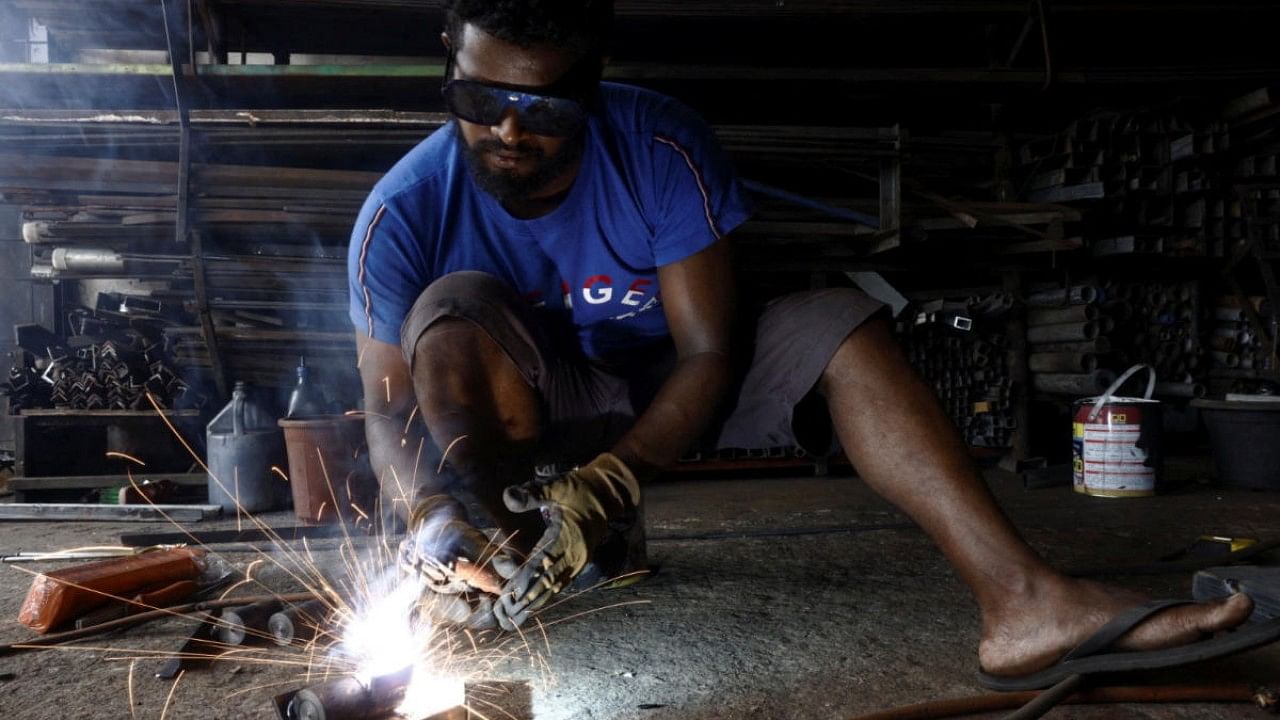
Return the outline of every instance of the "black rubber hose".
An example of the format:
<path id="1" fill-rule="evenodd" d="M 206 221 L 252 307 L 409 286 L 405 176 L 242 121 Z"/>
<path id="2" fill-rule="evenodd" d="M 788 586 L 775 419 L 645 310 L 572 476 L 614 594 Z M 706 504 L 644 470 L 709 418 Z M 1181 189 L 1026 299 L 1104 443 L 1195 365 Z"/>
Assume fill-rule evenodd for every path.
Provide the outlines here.
<path id="1" fill-rule="evenodd" d="M 1006 716 L 1003 720 L 1036 720 L 1082 688 L 1084 683 L 1084 676 L 1077 674 L 1073 674 L 1051 687 L 1043 691 L 1032 700 L 1016 711 Z"/>

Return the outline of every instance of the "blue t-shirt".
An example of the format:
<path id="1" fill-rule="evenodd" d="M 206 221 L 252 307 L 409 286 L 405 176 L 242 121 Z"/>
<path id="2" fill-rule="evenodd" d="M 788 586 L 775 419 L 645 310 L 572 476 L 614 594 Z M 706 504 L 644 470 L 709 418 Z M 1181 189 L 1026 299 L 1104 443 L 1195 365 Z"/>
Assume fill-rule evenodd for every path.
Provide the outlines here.
<path id="1" fill-rule="evenodd" d="M 409 152 L 377 184 L 362 209 L 353 231 L 348 260 L 351 319 L 358 329 L 383 342 L 398 344 L 401 323 L 419 294 L 435 279 L 458 270 L 480 270 L 504 280 L 548 316 L 548 322 L 571 325 L 586 355 L 607 361 L 624 358 L 629 351 L 669 336 L 655 269 L 698 253 L 748 218 L 751 208 L 727 160 L 707 125 L 691 110 L 668 97 L 636 87 L 603 82 L 597 111 L 590 116 L 580 171 L 562 204 L 546 216 L 528 220 L 512 217 L 496 199 L 476 186 L 468 169 L 455 122 L 442 127 Z"/>

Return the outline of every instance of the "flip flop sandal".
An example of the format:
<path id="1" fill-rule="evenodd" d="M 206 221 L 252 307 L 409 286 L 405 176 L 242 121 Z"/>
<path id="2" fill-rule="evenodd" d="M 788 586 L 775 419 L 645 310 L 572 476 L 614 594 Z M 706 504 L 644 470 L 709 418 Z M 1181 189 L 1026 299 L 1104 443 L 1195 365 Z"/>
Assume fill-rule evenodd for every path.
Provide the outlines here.
<path id="1" fill-rule="evenodd" d="M 989 689 L 1000 691 L 1021 691 L 1047 688 L 1073 674 L 1086 675 L 1161 669 L 1222 657 L 1258 647 L 1280 639 L 1280 618 L 1245 625 L 1212 638 L 1165 649 L 1142 651 L 1109 651 L 1116 640 L 1154 614 L 1172 607 L 1195 603 L 1185 600 L 1159 600 L 1131 608 L 1118 615 L 1052 666 L 1028 675 L 1005 677 L 978 672 L 978 682 Z"/>

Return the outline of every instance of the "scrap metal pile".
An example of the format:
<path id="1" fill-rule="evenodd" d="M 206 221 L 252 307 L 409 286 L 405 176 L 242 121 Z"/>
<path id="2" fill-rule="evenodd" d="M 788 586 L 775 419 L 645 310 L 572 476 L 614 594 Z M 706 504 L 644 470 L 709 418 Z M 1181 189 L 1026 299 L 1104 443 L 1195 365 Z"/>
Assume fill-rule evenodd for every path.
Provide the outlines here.
<path id="1" fill-rule="evenodd" d="M 967 443 L 972 447 L 1005 448 L 1010 447 L 1016 424 L 1011 395 L 1013 390 L 1004 320 L 1015 305 L 1014 298 L 1004 292 L 955 300 L 937 299 L 919 303 L 915 312 L 904 315 L 905 321 L 899 325 L 899 335 L 912 365 L 934 387 L 948 414 L 960 429 Z"/>
<path id="2" fill-rule="evenodd" d="M 181 209 L 177 199 L 180 164 L 171 161 L 0 153 L 0 201 L 20 207 L 23 237 L 33 253 L 32 279 L 64 282 L 66 286 L 124 278 L 140 284 L 126 291 L 129 300 L 140 303 L 161 300 L 169 311 L 163 331 L 180 375 L 239 379 L 257 384 L 283 386 L 290 382 L 297 356 L 304 353 L 322 373 L 349 375 L 352 339 L 346 314 L 345 253 L 351 225 L 368 191 L 381 174 L 357 171 L 202 162 L 190 166 L 190 203 Z M 350 128 L 299 128 L 308 117 L 264 115 L 261 128 L 221 127 L 222 115 L 211 113 L 202 136 L 207 154 L 241 151 L 271 140 L 303 148 L 334 142 Z M 162 156 L 177 143 L 177 130 L 159 117 L 160 127 L 89 123 L 83 140 L 153 149 Z M 45 132 L 41 125 L 32 130 L 31 145 L 55 143 L 45 151 L 75 151 L 73 141 Z M 184 209 L 190 219 L 190 234 L 179 239 L 175 226 Z M 381 137 L 377 126 L 364 132 L 371 142 Z M 394 143 L 409 131 L 393 129 Z"/>
<path id="3" fill-rule="evenodd" d="M 6 382 L 0 385 L 0 394 L 8 395 L 11 411 L 41 408 L 88 410 L 148 410 L 152 408 L 148 395 L 163 409 L 200 408 L 207 399 L 178 374 L 167 339 L 155 325 L 129 317 L 78 309 L 72 313 L 72 335 L 65 341 L 35 326 L 19 326 L 18 333 L 22 353 L 10 370 Z"/>

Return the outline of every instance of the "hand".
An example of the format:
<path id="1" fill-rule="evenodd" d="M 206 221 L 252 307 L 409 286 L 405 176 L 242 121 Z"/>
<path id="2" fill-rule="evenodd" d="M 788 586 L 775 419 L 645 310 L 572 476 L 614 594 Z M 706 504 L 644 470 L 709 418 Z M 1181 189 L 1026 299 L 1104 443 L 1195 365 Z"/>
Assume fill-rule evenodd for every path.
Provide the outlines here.
<path id="1" fill-rule="evenodd" d="M 504 503 L 512 512 L 542 511 L 547 528 L 528 558 L 503 587 L 493 611 L 502 629 L 514 630 L 580 573 L 609 531 L 610 525 L 634 522 L 640 499 L 639 485 L 633 473 L 619 458 L 605 452 L 588 464 L 544 484 L 533 482 L 507 488 L 504 494 Z"/>
<path id="2" fill-rule="evenodd" d="M 402 574 L 419 578 L 426 588 L 419 602 L 419 612 L 436 620 L 483 628 L 493 626 L 492 601 L 500 590 L 503 580 L 514 574 L 517 564 L 491 544 L 489 538 L 465 520 L 465 507 L 455 499 L 446 495 L 432 495 L 418 502 L 411 513 L 408 535 L 399 547 L 399 564 Z"/>

